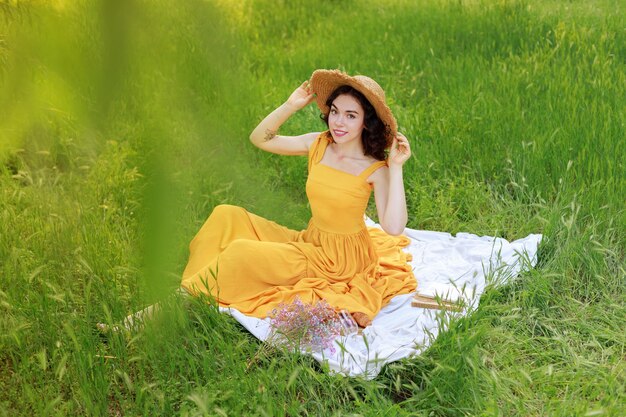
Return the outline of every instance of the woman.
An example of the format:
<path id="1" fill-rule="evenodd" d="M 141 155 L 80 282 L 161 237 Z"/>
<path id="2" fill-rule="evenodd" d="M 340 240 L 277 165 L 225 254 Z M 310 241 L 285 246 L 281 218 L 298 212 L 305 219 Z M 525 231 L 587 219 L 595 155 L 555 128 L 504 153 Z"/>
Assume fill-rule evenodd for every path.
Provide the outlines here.
<path id="1" fill-rule="evenodd" d="M 182 278 L 182 287 L 192 294 L 204 293 L 215 297 L 220 305 L 235 308 L 245 314 L 262 318 L 283 302 L 292 302 L 298 295 L 302 301 L 311 303 L 323 299 L 336 308 L 349 310 L 359 325 L 365 327 L 392 296 L 413 291 L 416 285 L 406 254 L 400 249 L 409 242 L 405 237 L 395 237 L 403 232 L 407 219 L 402 167 L 411 155 L 408 140 L 397 131 L 397 124 L 385 101 L 384 92 L 374 80 L 363 76 L 352 77 L 337 70 L 316 70 L 310 79 L 295 90 L 287 101 L 263 119 L 250 135 L 251 142 L 264 151 L 285 155 L 309 155 L 309 173 L 306 188 L 313 215 L 306 230 L 300 231 L 291 230 L 234 206 L 217 206 L 190 245 L 190 257 Z M 289 117 L 313 101 L 314 96 L 328 126 L 328 131 L 292 136 L 277 135 L 279 128 Z M 373 187 L 379 222 L 385 232 L 365 227 L 364 214 Z"/>

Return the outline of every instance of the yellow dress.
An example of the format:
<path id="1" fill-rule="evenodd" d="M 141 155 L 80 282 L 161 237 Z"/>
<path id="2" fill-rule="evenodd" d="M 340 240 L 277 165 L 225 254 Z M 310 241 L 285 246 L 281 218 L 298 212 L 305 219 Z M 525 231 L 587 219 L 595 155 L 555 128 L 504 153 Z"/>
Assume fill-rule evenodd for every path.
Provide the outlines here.
<path id="1" fill-rule="evenodd" d="M 311 303 L 324 299 L 332 306 L 352 312 L 363 312 L 372 319 L 393 296 L 411 292 L 416 288 L 416 282 L 409 264 L 410 256 L 400 249 L 410 242 L 405 236 L 392 237 L 379 229 L 365 227 L 364 216 L 372 188 L 366 180 L 375 170 L 385 165 L 384 161 L 376 162 L 359 175 L 350 174 L 320 163 L 331 137 L 324 131 L 312 144 L 309 153 L 309 173 L 306 189 L 313 215 L 304 231 L 292 230 L 253 214 L 240 207 L 225 205 L 217 206 L 190 244 L 190 257 L 184 272 L 181 285 L 193 294 L 201 292 L 216 298 L 221 306 L 235 308 L 247 315 L 263 318 L 282 302 L 291 303 L 298 295 L 303 302 Z"/>

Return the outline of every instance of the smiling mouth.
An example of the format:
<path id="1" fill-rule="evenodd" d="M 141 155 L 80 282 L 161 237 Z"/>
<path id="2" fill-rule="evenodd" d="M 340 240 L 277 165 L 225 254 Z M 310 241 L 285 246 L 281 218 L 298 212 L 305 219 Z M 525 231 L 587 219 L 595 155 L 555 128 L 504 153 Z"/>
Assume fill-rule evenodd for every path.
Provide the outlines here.
<path id="1" fill-rule="evenodd" d="M 340 137 L 345 135 L 349 132 L 346 131 L 334 129 L 333 132 L 336 135 L 334 136 Z"/>

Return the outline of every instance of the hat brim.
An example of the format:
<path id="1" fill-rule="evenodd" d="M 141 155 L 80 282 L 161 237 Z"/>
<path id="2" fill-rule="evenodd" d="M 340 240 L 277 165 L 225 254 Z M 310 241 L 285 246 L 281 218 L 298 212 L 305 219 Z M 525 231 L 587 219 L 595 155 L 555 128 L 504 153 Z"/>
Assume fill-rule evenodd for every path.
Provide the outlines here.
<path id="1" fill-rule="evenodd" d="M 317 70 L 313 72 L 310 81 L 311 86 L 316 96 L 316 102 L 323 114 L 328 115 L 330 110 L 326 103 L 329 96 L 339 87 L 345 85 L 351 86 L 364 95 L 374 108 L 377 115 L 388 128 L 387 141 L 387 146 L 390 146 L 397 132 L 397 123 L 390 109 L 386 103 L 384 97 L 372 90 L 372 88 L 357 78 L 338 70 Z"/>

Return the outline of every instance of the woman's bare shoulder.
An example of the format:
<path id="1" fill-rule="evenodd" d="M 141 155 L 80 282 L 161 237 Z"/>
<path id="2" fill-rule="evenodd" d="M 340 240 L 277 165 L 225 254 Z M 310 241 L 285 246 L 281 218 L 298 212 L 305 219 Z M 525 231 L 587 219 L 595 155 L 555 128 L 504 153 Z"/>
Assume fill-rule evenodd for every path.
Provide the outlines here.
<path id="1" fill-rule="evenodd" d="M 315 140 L 322 132 L 311 132 L 301 135 L 300 136 L 301 140 L 306 144 L 307 149 L 310 149 L 311 146 Z"/>
<path id="2" fill-rule="evenodd" d="M 387 165 L 385 164 L 380 167 L 373 172 L 368 178 L 368 182 L 371 184 L 375 185 L 379 183 L 385 183 L 388 181 L 389 169 Z M 373 163 L 379 162 L 381 162 L 377 160 Z"/>

